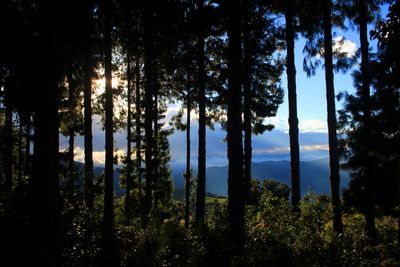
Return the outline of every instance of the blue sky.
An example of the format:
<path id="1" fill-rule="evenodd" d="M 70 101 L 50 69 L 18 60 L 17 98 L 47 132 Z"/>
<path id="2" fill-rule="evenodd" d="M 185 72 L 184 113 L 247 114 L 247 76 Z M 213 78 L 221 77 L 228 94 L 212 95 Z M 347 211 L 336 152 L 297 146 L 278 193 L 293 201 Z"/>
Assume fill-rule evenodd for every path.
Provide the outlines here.
<path id="1" fill-rule="evenodd" d="M 299 138 L 301 154 L 301 160 L 311 160 L 328 156 L 328 145 L 326 119 L 326 104 L 324 71 L 322 67 L 318 69 L 315 76 L 308 78 L 302 66 L 304 56 L 302 52 L 305 40 L 300 38 L 296 42 L 295 52 L 297 76 L 297 90 L 298 112 L 300 134 Z M 267 119 L 267 121 L 275 125 L 275 129 L 260 136 L 253 136 L 253 161 L 278 160 L 289 160 L 289 141 L 287 119 L 288 113 L 286 73 L 282 77 L 282 86 L 285 91 L 284 103 L 280 106 L 276 117 Z M 225 134 L 216 124 L 216 131 L 207 130 L 207 166 L 222 165 L 227 164 L 226 145 L 223 141 Z M 177 131 L 169 138 L 171 150 L 171 164 L 184 164 L 186 149 L 184 140 L 186 135 L 182 132 Z M 99 118 L 95 116 L 93 126 L 94 162 L 98 165 L 104 164 L 104 133 L 99 125 Z M 334 36 L 343 36 L 346 40 L 344 49 L 351 51 L 359 48 L 359 38 L 357 30 L 342 31 L 335 28 Z M 353 81 L 350 70 L 347 74 L 335 73 L 335 93 L 342 91 L 354 92 Z M 197 137 L 198 123 L 193 119 L 191 136 L 192 162 L 197 163 Z M 115 145 L 118 154 L 125 155 L 126 135 L 124 131 L 119 131 L 114 135 Z M 77 136 L 75 155 L 77 161 L 83 161 L 83 137 Z M 66 137 L 60 137 L 60 149 L 64 149 L 69 145 Z M 178 108 L 172 105 L 168 110 L 167 118 L 171 116 Z M 376 51 L 376 41 L 370 41 L 370 47 Z M 387 5 L 382 10 L 383 17 L 387 12 Z M 337 102 L 335 107 L 341 110 L 342 104 Z"/>

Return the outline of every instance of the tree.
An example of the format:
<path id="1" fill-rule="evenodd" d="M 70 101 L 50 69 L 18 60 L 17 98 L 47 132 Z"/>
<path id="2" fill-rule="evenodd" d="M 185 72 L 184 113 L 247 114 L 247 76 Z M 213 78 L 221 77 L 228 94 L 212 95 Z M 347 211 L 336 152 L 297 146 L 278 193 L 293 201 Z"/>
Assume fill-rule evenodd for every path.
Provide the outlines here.
<path id="1" fill-rule="evenodd" d="M 94 204 L 93 179 L 94 174 L 93 171 L 93 145 L 92 122 L 92 88 L 93 66 L 93 40 L 92 36 L 93 32 L 92 9 L 92 1 L 85 1 L 86 5 L 83 5 L 83 17 L 85 21 L 83 30 L 85 43 L 84 42 L 83 49 L 84 65 L 83 69 L 84 73 L 84 154 L 85 164 L 84 168 L 85 182 L 85 201 L 88 208 L 93 210 Z"/>
<path id="2" fill-rule="evenodd" d="M 147 215 L 150 211 L 153 199 L 152 194 L 153 170 L 153 148 L 154 144 L 153 137 L 153 99 L 153 88 L 154 84 L 153 67 L 154 62 L 153 55 L 153 34 L 152 15 L 153 17 L 152 9 L 152 5 L 149 0 L 144 8 L 144 61 L 145 83 L 145 154 L 145 166 L 146 170 L 145 175 L 146 179 L 145 184 L 145 195 L 144 210 Z"/>
<path id="3" fill-rule="evenodd" d="M 333 221 L 334 225 L 334 231 L 338 233 L 343 233 L 343 227 L 341 211 L 340 192 L 339 156 L 338 152 L 337 129 L 334 84 L 333 63 L 332 40 L 332 15 L 331 17 L 332 4 L 332 0 L 323 0 L 323 26 L 324 30 L 325 70 L 326 94 L 327 104 L 327 113 L 329 149 L 330 167 L 330 177 L 331 187 L 332 203 L 334 215 Z"/>
<path id="4" fill-rule="evenodd" d="M 288 0 L 286 3 L 285 14 L 286 28 L 287 64 L 286 72 L 287 74 L 289 110 L 289 131 L 290 145 L 291 167 L 291 176 L 292 196 L 291 198 L 293 207 L 297 210 L 300 199 L 300 163 L 299 142 L 298 138 L 299 132 L 298 126 L 297 109 L 296 79 L 295 56 L 294 52 L 295 40 L 295 32 L 293 23 L 294 17 L 295 0 Z"/>
<path id="5" fill-rule="evenodd" d="M 229 41 L 228 52 L 228 114 L 227 128 L 228 154 L 228 160 L 229 164 L 228 173 L 228 203 L 229 225 L 229 234 L 232 241 L 241 243 L 244 236 L 244 213 L 243 170 L 243 163 L 242 133 L 241 129 L 242 121 L 242 99 L 240 74 L 241 72 L 241 54 L 240 0 L 226 1 L 227 12 L 229 21 L 228 36 Z"/>
<path id="6" fill-rule="evenodd" d="M 198 87 L 199 118 L 198 143 L 198 168 L 197 177 L 198 175 L 197 183 L 196 206 L 196 224 L 200 225 L 204 223 L 205 205 L 205 197 L 206 175 L 206 107 L 205 84 L 205 54 L 204 50 L 205 45 L 204 38 L 204 27 L 200 21 L 198 21 L 199 25 L 202 25 L 198 32 L 197 41 L 197 53 L 198 77 L 197 76 Z M 204 12 L 204 0 L 197 0 L 197 10 L 200 15 L 203 11 Z M 200 20 L 200 16 L 196 17 Z"/>
<path id="7" fill-rule="evenodd" d="M 105 80 L 105 92 L 106 96 L 105 103 L 105 162 L 104 189 L 104 201 L 103 224 L 103 247 L 104 265 L 116 265 L 115 251 L 114 238 L 114 209 L 113 178 L 113 166 L 114 162 L 113 147 L 113 103 L 112 80 L 112 48 L 111 29 L 112 31 L 111 22 L 111 12 L 112 4 L 111 0 L 104 0 L 103 4 L 104 12 L 104 58 Z"/>
<path id="8" fill-rule="evenodd" d="M 344 167 L 351 170 L 352 179 L 344 195 L 345 203 L 353 206 L 365 213 L 366 221 L 366 232 L 373 244 L 377 242 L 377 235 L 374 222 L 375 212 L 379 211 L 387 214 L 394 214 L 395 207 L 399 205 L 398 200 L 398 191 L 400 182 L 397 177 L 399 170 L 398 160 L 399 156 L 397 150 L 392 149 L 398 145 L 398 133 L 399 123 L 397 119 L 398 115 L 399 83 L 398 74 L 399 56 L 397 52 L 398 40 L 398 35 L 395 29 L 398 25 L 398 17 L 395 10 L 399 8 L 399 4 L 391 4 L 387 20 L 379 22 L 376 28 L 372 32 L 372 36 L 379 41 L 379 52 L 375 58 L 369 55 L 367 60 L 368 66 L 366 70 L 362 67 L 360 71 L 355 71 L 353 75 L 356 87 L 356 95 L 342 94 L 345 98 L 345 107 L 340 113 L 340 126 L 343 133 L 342 146 L 345 162 Z M 371 86 L 371 90 L 368 94 L 368 121 L 366 121 L 366 106 L 365 99 L 366 95 L 365 82 L 366 78 L 363 69 L 368 75 L 368 82 Z M 379 181 L 375 178 L 379 176 Z"/>
<path id="9" fill-rule="evenodd" d="M 127 58 L 127 110 L 128 108 L 127 115 L 127 147 L 126 166 L 127 170 L 126 171 L 126 186 L 125 209 L 125 216 L 129 219 L 131 215 L 131 200 L 132 180 L 132 176 L 131 178 L 132 170 L 131 147 L 131 142 L 132 138 L 131 134 L 132 126 L 131 97 L 132 99 L 131 90 L 131 59 L 128 51 Z"/>
<path id="10" fill-rule="evenodd" d="M 47 75 L 38 78 L 37 83 L 41 85 L 40 96 L 36 100 L 34 119 L 35 130 L 34 135 L 34 153 L 31 186 L 32 184 L 32 210 L 31 223 L 33 239 L 35 243 L 36 256 L 39 263 L 53 264 L 57 262 L 57 247 L 56 243 L 57 237 L 56 222 L 57 212 L 58 176 L 58 161 L 59 129 L 58 108 L 59 104 L 58 71 L 57 55 L 59 51 L 57 29 L 57 15 L 59 11 L 56 3 L 52 1 L 41 1 L 39 7 L 39 28 L 40 48 L 39 52 L 41 57 L 40 66 L 41 71 Z"/>

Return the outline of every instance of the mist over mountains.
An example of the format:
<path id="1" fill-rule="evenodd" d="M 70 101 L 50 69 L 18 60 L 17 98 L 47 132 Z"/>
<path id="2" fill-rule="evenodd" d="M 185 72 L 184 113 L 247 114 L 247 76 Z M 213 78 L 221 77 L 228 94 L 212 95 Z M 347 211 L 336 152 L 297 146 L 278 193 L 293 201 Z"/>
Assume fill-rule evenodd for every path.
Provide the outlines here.
<path id="1" fill-rule="evenodd" d="M 329 158 L 324 158 L 322 159 L 307 161 L 301 161 L 300 164 L 301 186 L 301 191 L 302 195 L 306 193 L 310 190 L 317 194 L 330 194 L 329 169 Z M 290 186 L 291 182 L 290 173 L 290 161 L 284 160 L 279 161 L 252 162 L 252 177 L 260 180 L 271 179 L 284 183 Z M 207 172 L 206 191 L 220 195 L 227 195 L 227 186 L 228 166 L 213 166 L 207 168 Z M 180 189 L 184 188 L 184 182 L 182 174 L 185 170 L 185 167 L 181 165 L 172 166 L 175 188 Z M 347 186 L 350 180 L 350 177 L 348 171 L 341 171 L 341 187 L 343 188 Z"/>

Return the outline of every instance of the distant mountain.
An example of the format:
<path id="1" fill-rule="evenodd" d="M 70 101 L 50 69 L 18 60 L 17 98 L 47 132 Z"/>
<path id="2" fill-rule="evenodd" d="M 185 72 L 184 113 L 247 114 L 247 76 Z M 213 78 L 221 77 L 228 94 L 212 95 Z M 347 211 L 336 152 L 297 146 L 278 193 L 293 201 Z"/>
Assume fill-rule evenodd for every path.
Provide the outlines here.
<path id="1" fill-rule="evenodd" d="M 301 193 L 304 194 L 310 190 L 317 194 L 330 194 L 329 169 L 329 158 L 324 158 L 316 160 L 300 162 L 301 188 Z M 252 162 L 252 177 L 260 180 L 271 179 L 284 183 L 290 186 L 291 182 L 290 173 L 290 162 L 285 160 L 280 161 Z M 228 166 L 219 167 L 214 166 L 207 168 L 206 192 L 224 196 L 227 195 L 227 180 Z M 184 180 L 182 175 L 185 171 L 185 164 L 172 164 L 171 166 L 175 189 L 175 194 L 181 195 L 184 187 Z M 125 194 L 125 190 L 121 186 L 119 182 L 119 170 L 115 167 L 114 174 L 114 189 L 118 197 Z M 349 172 L 341 171 L 341 187 L 343 188 L 347 186 L 350 180 Z M 104 167 L 95 167 L 94 170 L 95 175 L 101 175 L 104 171 Z M 83 171 L 83 163 L 78 163 L 82 169 Z M 194 166 L 194 175 L 196 175 L 196 169 Z"/>
<path id="2" fill-rule="evenodd" d="M 300 163 L 301 189 L 302 194 L 307 193 L 309 189 L 317 194 L 330 193 L 329 170 L 329 159 L 327 158 L 310 161 L 303 161 Z M 290 186 L 291 182 L 290 173 L 290 162 L 285 160 L 280 161 L 252 162 L 252 177 L 260 180 L 269 179 L 273 179 Z M 216 166 L 207 168 L 206 173 L 207 173 L 206 190 L 208 192 L 220 195 L 227 195 L 227 180 L 228 166 L 219 167 Z M 182 175 L 184 168 L 177 166 L 175 172 L 173 167 L 174 182 L 176 189 L 182 189 L 184 184 Z M 342 171 L 341 174 L 341 186 L 342 188 L 347 186 L 350 179 L 348 172 Z"/>

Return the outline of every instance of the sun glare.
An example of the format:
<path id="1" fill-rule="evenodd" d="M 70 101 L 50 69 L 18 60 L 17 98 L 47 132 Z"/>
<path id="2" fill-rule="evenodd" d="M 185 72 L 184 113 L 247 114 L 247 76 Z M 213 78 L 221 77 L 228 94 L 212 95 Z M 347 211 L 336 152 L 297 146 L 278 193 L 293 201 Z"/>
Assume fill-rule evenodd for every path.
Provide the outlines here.
<path id="1" fill-rule="evenodd" d="M 104 77 L 96 80 L 94 80 L 94 86 L 96 94 L 99 95 L 103 93 L 104 93 L 105 89 L 105 79 Z M 117 87 L 121 84 L 121 80 L 117 77 L 114 76 L 112 79 L 112 88 L 116 88 Z"/>

